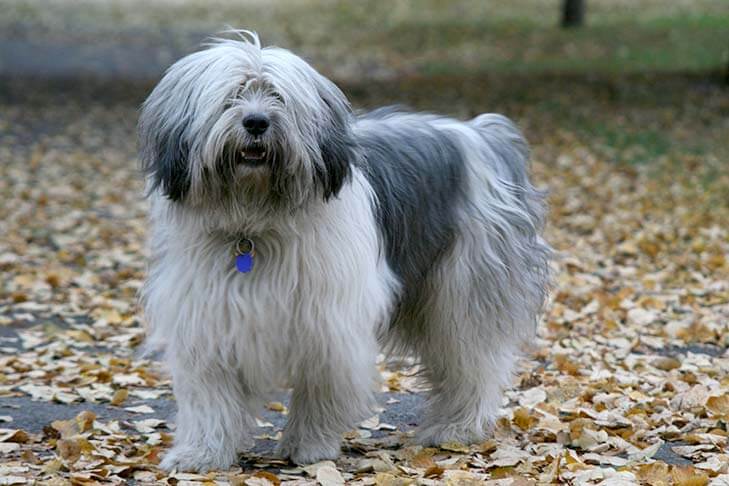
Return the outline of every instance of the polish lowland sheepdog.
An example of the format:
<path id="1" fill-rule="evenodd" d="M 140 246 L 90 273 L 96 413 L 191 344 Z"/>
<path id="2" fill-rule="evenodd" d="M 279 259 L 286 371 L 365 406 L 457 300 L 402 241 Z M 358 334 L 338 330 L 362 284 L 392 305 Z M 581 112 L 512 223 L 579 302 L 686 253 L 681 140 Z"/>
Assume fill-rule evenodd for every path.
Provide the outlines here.
<path id="1" fill-rule="evenodd" d="M 378 374 L 375 363 L 379 350 L 416 355 L 431 389 L 417 437 L 422 444 L 481 441 L 489 432 L 525 341 L 532 339 L 547 290 L 549 248 L 540 236 L 545 213 L 544 195 L 528 182 L 528 145 L 515 125 L 499 114 L 484 114 L 468 121 L 388 107 L 355 116 L 343 92 L 299 57 L 279 47 L 262 47 L 255 33 L 242 32 L 234 39 L 216 39 L 207 49 L 185 56 L 169 69 L 143 105 L 139 127 L 141 161 L 151 199 L 151 263 L 141 298 L 148 323 L 148 346 L 164 348 L 178 408 L 174 445 L 162 462 L 162 468 L 201 471 L 232 466 L 240 452 L 251 445 L 255 418 L 272 390 L 285 385 L 293 388 L 287 425 L 280 442 L 280 453 L 299 464 L 338 457 L 342 434 L 373 413 Z"/>

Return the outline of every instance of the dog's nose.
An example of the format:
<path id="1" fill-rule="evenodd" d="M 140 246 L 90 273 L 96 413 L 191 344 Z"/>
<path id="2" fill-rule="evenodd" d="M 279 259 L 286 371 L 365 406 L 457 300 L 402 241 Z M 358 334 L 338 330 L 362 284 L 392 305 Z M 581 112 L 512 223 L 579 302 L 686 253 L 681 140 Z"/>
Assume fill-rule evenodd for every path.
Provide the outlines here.
<path id="1" fill-rule="evenodd" d="M 261 135 L 266 132 L 270 124 L 270 120 L 266 115 L 259 113 L 254 113 L 256 114 L 251 114 L 244 117 L 242 123 L 247 132 L 252 135 L 257 136 Z"/>

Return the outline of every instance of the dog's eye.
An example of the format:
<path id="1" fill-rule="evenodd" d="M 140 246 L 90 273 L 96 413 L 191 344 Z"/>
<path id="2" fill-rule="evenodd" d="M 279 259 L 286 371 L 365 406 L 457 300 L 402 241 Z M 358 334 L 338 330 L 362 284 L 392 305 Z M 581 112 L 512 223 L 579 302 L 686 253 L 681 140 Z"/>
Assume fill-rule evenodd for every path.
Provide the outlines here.
<path id="1" fill-rule="evenodd" d="M 271 91 L 271 96 L 282 104 L 285 104 L 285 101 L 283 97 L 280 93 L 273 91 L 272 93 Z"/>
<path id="2" fill-rule="evenodd" d="M 225 111 L 233 107 L 236 103 L 238 96 L 237 92 L 234 96 L 226 98 L 226 99 L 223 106 Z"/>

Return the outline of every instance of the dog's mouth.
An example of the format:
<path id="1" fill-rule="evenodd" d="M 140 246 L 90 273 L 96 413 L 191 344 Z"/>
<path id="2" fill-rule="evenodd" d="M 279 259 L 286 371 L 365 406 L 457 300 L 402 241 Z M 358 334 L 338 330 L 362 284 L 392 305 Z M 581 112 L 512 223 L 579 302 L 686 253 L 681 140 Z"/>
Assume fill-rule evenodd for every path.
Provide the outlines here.
<path id="1" fill-rule="evenodd" d="M 266 162 L 268 153 L 266 148 L 262 145 L 251 145 L 240 150 L 240 157 L 239 161 L 248 165 L 253 166 L 257 166 L 261 165 Z"/>

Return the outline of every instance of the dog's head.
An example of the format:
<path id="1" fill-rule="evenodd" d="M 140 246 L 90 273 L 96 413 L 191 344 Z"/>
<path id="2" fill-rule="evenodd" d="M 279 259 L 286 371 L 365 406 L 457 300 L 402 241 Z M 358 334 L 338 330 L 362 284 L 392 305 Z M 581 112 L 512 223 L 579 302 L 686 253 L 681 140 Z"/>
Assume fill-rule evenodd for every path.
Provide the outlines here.
<path id="1" fill-rule="evenodd" d="M 350 174 L 355 147 L 350 131 L 352 113 L 348 101 L 338 88 L 299 57 L 286 50 L 273 47 L 262 48 L 256 34 L 239 31 L 237 40 L 217 39 L 205 50 L 186 56 L 171 67 L 144 103 L 139 123 L 140 159 L 152 191 L 159 191 L 175 203 L 192 205 L 247 197 L 288 206 L 300 205 L 313 197 L 329 198 L 336 195 Z"/>

